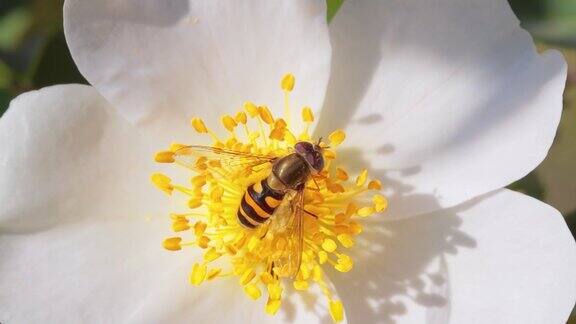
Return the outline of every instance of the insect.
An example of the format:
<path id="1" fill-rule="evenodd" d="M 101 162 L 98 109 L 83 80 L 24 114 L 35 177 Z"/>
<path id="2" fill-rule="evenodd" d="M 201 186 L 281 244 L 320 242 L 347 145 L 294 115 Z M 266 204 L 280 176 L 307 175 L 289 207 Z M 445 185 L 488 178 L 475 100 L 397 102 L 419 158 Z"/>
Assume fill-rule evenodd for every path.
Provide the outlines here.
<path id="1" fill-rule="evenodd" d="M 316 216 L 304 210 L 304 192 L 307 181 L 320 174 L 324 168 L 324 159 L 320 140 L 316 143 L 302 141 L 295 144 L 291 153 L 281 157 L 258 155 L 237 151 L 206 146 L 187 146 L 175 151 L 175 161 L 188 166 L 194 165 L 189 159 L 193 157 L 203 156 L 209 159 L 217 159 L 222 162 L 231 165 L 241 165 L 251 167 L 267 163 L 273 164 L 266 178 L 249 185 L 245 191 L 238 208 L 236 215 L 239 223 L 248 230 L 254 230 L 264 225 L 268 226 L 266 233 L 280 234 L 288 238 L 285 253 L 273 261 L 274 266 L 282 268 L 285 275 L 291 277 L 296 276 L 299 270 L 301 261 L 304 237 L 303 230 L 303 214 Z"/>

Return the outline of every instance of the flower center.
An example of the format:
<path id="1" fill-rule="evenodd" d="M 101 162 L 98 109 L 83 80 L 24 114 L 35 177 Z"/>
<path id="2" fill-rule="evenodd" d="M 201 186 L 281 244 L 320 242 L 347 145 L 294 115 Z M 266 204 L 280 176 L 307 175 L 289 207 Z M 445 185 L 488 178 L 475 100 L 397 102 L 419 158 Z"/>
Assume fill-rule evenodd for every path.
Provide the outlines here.
<path id="1" fill-rule="evenodd" d="M 179 251 L 186 247 L 203 248 L 203 259 L 194 264 L 189 279 L 196 286 L 218 278 L 236 276 L 246 295 L 255 300 L 267 293 L 266 313 L 275 314 L 280 307 L 285 284 L 290 284 L 298 291 L 306 290 L 313 284 L 318 285 L 328 302 L 328 308 L 334 321 L 343 320 L 343 305 L 335 297 L 325 279 L 323 267 L 329 266 L 341 272 L 349 272 L 353 267 L 353 259 L 343 252 L 354 245 L 356 235 L 362 233 L 362 225 L 356 220 L 387 209 L 387 199 L 378 193 L 382 184 L 377 180 L 368 180 L 367 170 L 363 171 L 352 181 L 346 171 L 338 165 L 336 149 L 346 138 L 342 130 L 333 131 L 328 137 L 328 143 L 312 141 L 309 130 L 315 118 L 310 107 L 302 108 L 303 128 L 299 134 L 291 130 L 289 96 L 295 85 L 294 75 L 288 74 L 281 80 L 281 87 L 285 93 L 284 118 L 275 118 L 267 107 L 246 102 L 242 110 L 233 115 L 223 115 L 221 121 L 228 134 L 226 138 L 221 138 L 206 126 L 201 118 L 192 118 L 191 125 L 197 133 L 211 136 L 212 146 L 193 146 L 173 143 L 168 150 L 157 153 L 154 159 L 160 163 L 175 163 L 191 171 L 190 184 L 175 184 L 168 176 L 158 173 L 152 175 L 153 184 L 168 194 L 184 196 L 187 201 L 186 211 L 171 214 L 172 229 L 177 235 L 164 240 L 163 247 L 171 251 Z M 305 142 L 322 154 L 325 164 L 321 170 L 314 170 L 310 164 L 300 164 L 300 169 L 293 165 L 299 161 L 306 161 L 304 153 L 295 151 L 294 147 L 299 142 Z M 301 186 L 288 187 L 279 172 L 287 172 L 286 168 L 301 170 Z M 371 203 L 363 205 L 358 197 L 373 190 Z"/>

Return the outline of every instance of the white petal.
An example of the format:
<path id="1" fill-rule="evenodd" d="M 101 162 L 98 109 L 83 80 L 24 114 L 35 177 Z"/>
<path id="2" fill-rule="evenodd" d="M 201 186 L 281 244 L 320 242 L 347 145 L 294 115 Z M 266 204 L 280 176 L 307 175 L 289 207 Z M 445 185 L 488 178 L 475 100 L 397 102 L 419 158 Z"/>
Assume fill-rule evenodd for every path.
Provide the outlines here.
<path id="1" fill-rule="evenodd" d="M 160 201 L 162 195 L 152 190 L 148 183 L 150 157 L 140 152 L 146 151 L 143 139 L 135 133 L 135 129 L 118 118 L 116 113 L 93 88 L 79 85 L 50 87 L 24 94 L 13 101 L 8 111 L 0 121 L 1 164 L 0 175 L 0 323 L 188 323 L 193 319 L 198 323 L 212 323 L 217 319 L 232 323 L 259 322 L 315 322 L 329 318 L 321 299 L 311 308 L 309 299 L 292 296 L 276 317 L 266 316 L 262 299 L 259 303 L 249 301 L 234 278 L 193 288 L 188 283 L 188 275 L 194 261 L 202 260 L 198 250 L 186 250 L 181 253 L 170 253 L 161 248 L 162 239 L 170 234 L 167 218 L 154 217 L 169 203 Z M 224 311 L 215 311 L 218 304 Z"/>
<path id="2" fill-rule="evenodd" d="M 331 128 L 346 127 L 348 154 L 352 165 L 371 165 L 374 174 L 382 179 L 390 195 L 389 217 L 408 216 L 454 205 L 479 195 L 504 186 L 524 176 L 543 160 L 554 138 L 562 107 L 562 95 L 566 74 L 566 65 L 560 53 L 552 51 L 537 55 L 530 35 L 522 30 L 505 0 L 420 1 L 347 1 L 330 26 L 334 51 L 333 68 L 326 103 L 317 134 L 326 134 Z"/>
<path id="3" fill-rule="evenodd" d="M 95 218 L 103 216 L 133 216 L 126 213 L 141 215 L 153 212 L 156 204 L 160 205 L 162 196 L 153 190 L 149 180 L 152 167 L 152 158 L 146 151 L 145 142 L 128 123 L 124 122 L 100 95 L 91 87 L 79 85 L 66 85 L 50 87 L 24 94 L 14 100 L 0 122 L 0 228 L 11 231 L 37 230 L 66 222 L 76 221 L 82 218 Z"/>
<path id="4" fill-rule="evenodd" d="M 292 295 L 283 303 L 283 307 L 276 316 L 269 316 L 264 312 L 265 296 L 256 302 L 250 300 L 243 292 L 235 277 L 203 283 L 201 287 L 193 287 L 188 282 L 188 276 L 194 262 L 201 261 L 200 250 L 189 249 L 178 252 L 168 252 L 161 248 L 162 235 L 168 232 L 168 225 L 162 221 L 146 221 L 142 218 L 117 220 L 105 219 L 100 221 L 86 220 L 73 224 L 57 226 L 41 232 L 25 235 L 0 235 L 0 321 L 11 323 L 191 323 L 290 323 L 315 323 L 329 318 L 322 297 L 315 297 L 321 293 L 302 295 Z"/>
<path id="5" fill-rule="evenodd" d="M 282 306 L 276 315 L 272 316 L 265 313 L 266 294 L 265 290 L 259 300 L 253 301 L 245 295 L 236 277 L 221 279 L 203 283 L 200 287 L 194 287 L 189 285 L 175 274 L 180 271 L 172 271 L 175 273 L 163 278 L 164 282 L 159 284 L 150 296 L 140 304 L 130 321 L 136 323 L 190 323 L 191 318 L 198 324 L 227 323 L 332 323 L 331 319 L 327 309 L 325 300 L 317 286 L 311 286 L 308 292 L 303 293 L 288 289 L 282 301 Z M 346 319 L 339 323 L 346 324 Z"/>
<path id="6" fill-rule="evenodd" d="M 394 222 L 383 222 L 375 219 L 369 224 L 365 224 L 364 240 L 357 246 L 356 268 L 346 277 L 333 277 L 344 303 L 349 321 L 353 323 L 381 323 L 385 322 L 408 323 L 565 323 L 576 300 L 576 279 L 573 274 L 576 263 L 576 245 L 560 213 L 551 207 L 530 197 L 504 189 L 446 210 Z"/>
<path id="7" fill-rule="evenodd" d="M 108 0 L 98 1 L 66 0 L 65 5 L 65 29 L 68 43 L 73 57 L 83 75 L 125 116 L 131 121 L 150 128 L 160 136 L 172 139 L 189 137 L 189 119 L 194 116 L 207 118 L 214 123 L 222 112 L 234 113 L 247 100 L 269 105 L 278 112 L 282 111 L 283 94 L 280 88 L 280 80 L 285 73 L 291 72 L 296 76 L 297 82 L 293 97 L 293 106 L 298 108 L 306 104 L 319 109 L 322 105 L 329 74 L 331 53 L 325 15 L 325 2 L 320 0 L 272 1 L 265 0 L 243 1 L 227 0 L 175 1 L 155 0 Z"/>

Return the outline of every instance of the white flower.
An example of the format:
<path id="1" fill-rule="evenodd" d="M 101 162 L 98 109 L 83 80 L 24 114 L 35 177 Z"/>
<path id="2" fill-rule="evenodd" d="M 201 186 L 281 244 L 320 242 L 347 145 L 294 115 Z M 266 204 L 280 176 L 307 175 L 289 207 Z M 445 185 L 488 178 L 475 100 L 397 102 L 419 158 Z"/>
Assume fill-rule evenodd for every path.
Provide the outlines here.
<path id="1" fill-rule="evenodd" d="M 166 203 L 149 185 L 148 175 L 159 168 L 149 159 L 152 152 L 176 139 L 197 142 L 187 120 L 198 115 L 214 125 L 221 114 L 235 111 L 246 99 L 282 108 L 283 95 L 278 90 L 278 79 L 288 71 L 299 77 L 291 99 L 293 107 L 312 106 L 320 120 L 315 133 L 326 134 L 330 129 L 345 128 L 348 137 L 341 157 L 352 170 L 368 167 L 381 178 L 391 207 L 387 213 L 368 219 L 355 252 L 355 270 L 329 277 L 345 307 L 348 323 L 561 323 L 566 320 L 576 297 L 576 246 L 559 212 L 541 202 L 502 188 L 525 175 L 543 160 L 552 142 L 560 116 L 566 65 L 558 52 L 536 53 L 530 36 L 522 30 L 505 0 L 471 0 L 347 1 L 328 28 L 323 1 L 146 0 L 66 0 L 65 29 L 71 52 L 81 72 L 93 86 L 60 85 L 25 94 L 14 100 L 0 122 L 0 323 L 207 323 L 317 322 L 329 319 L 324 303 L 312 303 L 312 295 L 293 294 L 274 318 L 262 312 L 262 302 L 249 301 L 233 281 L 222 280 L 191 288 L 185 280 L 197 254 L 169 254 L 159 246 L 166 233 L 168 218 L 161 217 Z"/>

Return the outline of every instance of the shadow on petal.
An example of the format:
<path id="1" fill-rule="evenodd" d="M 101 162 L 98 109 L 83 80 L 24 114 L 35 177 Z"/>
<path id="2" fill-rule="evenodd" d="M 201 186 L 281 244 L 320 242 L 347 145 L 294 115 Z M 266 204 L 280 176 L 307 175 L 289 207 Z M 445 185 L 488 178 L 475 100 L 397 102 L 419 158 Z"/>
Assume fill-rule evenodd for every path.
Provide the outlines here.
<path id="1" fill-rule="evenodd" d="M 459 229 L 463 219 L 457 214 L 475 205 L 482 197 L 456 207 L 433 214 L 429 214 L 398 221 L 387 222 L 377 218 L 386 218 L 384 214 L 367 219 L 363 224 L 364 230 L 357 242 L 352 254 L 356 265 L 350 273 L 343 274 L 333 271 L 329 273 L 346 308 L 346 315 L 349 323 L 395 323 L 406 317 L 416 322 L 424 320 L 427 324 L 440 324 L 449 322 L 451 308 L 450 283 L 450 274 L 447 269 L 446 256 L 456 254 L 461 249 L 475 249 L 477 244 L 475 239 Z M 420 196 L 421 201 L 427 199 Z"/>

